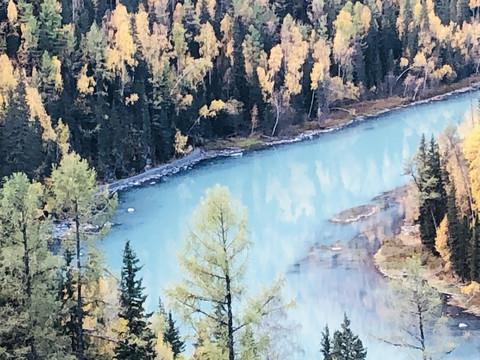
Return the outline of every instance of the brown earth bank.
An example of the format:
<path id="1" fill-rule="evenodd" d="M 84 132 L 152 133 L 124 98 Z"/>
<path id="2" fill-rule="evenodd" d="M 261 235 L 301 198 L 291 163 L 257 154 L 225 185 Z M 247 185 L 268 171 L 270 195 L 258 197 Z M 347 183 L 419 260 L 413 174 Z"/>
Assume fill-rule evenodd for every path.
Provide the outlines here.
<path id="1" fill-rule="evenodd" d="M 344 106 L 341 110 L 333 111 L 318 121 L 311 121 L 284 129 L 279 137 L 269 137 L 264 135 L 254 134 L 249 137 L 234 137 L 207 142 L 202 148 L 197 148 L 183 158 L 175 159 L 170 162 L 154 168 L 146 168 L 142 173 L 104 185 L 112 192 L 118 191 L 137 186 L 152 184 L 165 177 L 190 168 L 203 161 L 214 158 L 229 156 L 240 156 L 246 151 L 254 151 L 272 146 L 293 143 L 314 138 L 326 132 L 338 131 L 352 124 L 393 111 L 416 105 L 442 100 L 453 95 L 470 91 L 480 88 L 480 74 L 465 79 L 457 83 L 437 87 L 426 92 L 415 101 L 410 98 L 395 96 L 382 99 L 363 101 Z"/>
<path id="2" fill-rule="evenodd" d="M 407 258 L 414 256 L 419 256 L 424 270 L 423 275 L 426 281 L 443 295 L 446 304 L 452 306 L 451 313 L 457 317 L 462 317 L 462 312 L 480 317 L 480 284 L 473 282 L 463 282 L 460 278 L 456 276 L 449 263 L 440 257 L 435 256 L 426 251 L 421 242 L 420 237 L 419 226 L 414 224 L 409 218 L 408 209 L 406 214 L 398 225 L 397 235 L 392 237 L 387 237 L 380 241 L 380 246 L 378 250 L 374 255 L 374 261 L 377 268 L 383 275 L 391 279 L 397 279 L 403 276 L 405 272 L 405 263 Z M 403 191 L 392 192 L 389 194 L 394 195 L 387 201 L 392 201 L 404 207 L 408 207 L 410 193 L 408 188 L 403 187 Z"/>

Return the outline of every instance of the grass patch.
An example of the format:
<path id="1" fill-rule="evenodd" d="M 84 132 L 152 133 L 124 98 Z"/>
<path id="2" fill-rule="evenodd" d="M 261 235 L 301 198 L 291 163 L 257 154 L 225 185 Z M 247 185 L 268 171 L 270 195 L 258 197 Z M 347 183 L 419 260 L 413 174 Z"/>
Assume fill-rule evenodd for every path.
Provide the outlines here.
<path id="1" fill-rule="evenodd" d="M 260 137 L 255 135 L 251 137 L 241 137 L 222 139 L 217 140 L 207 143 L 204 147 L 205 150 L 221 150 L 231 148 L 238 148 L 244 150 L 252 150 L 257 149 L 262 147 L 266 144 Z"/>

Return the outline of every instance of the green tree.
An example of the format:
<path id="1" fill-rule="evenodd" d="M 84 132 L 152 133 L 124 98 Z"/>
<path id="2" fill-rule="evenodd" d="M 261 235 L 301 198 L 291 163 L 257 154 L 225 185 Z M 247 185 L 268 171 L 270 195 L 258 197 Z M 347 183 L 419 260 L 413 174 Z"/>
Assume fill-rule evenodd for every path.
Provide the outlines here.
<path id="1" fill-rule="evenodd" d="M 406 260 L 405 268 L 406 268 L 403 278 L 392 282 L 392 287 L 394 291 L 396 302 L 395 307 L 398 315 L 394 320 L 395 326 L 399 330 L 398 334 L 391 338 L 382 340 L 394 346 L 415 349 L 421 351 L 423 360 L 430 359 L 433 354 L 450 353 L 456 347 L 446 340 L 447 338 L 443 332 L 446 328 L 447 324 L 441 316 L 441 300 L 438 292 L 428 284 L 423 274 L 423 270 L 420 264 L 420 259 L 416 257 L 411 257 Z M 439 343 L 435 342 L 434 332 L 439 334 Z"/>
<path id="2" fill-rule="evenodd" d="M 270 288 L 265 289 L 257 298 L 248 301 L 248 306 L 241 310 L 242 301 L 246 300 L 244 293 L 244 275 L 246 267 L 246 253 L 250 243 L 246 238 L 247 222 L 245 209 L 231 201 L 229 192 L 227 188 L 218 185 L 206 191 L 206 197 L 202 199 L 199 207 L 195 213 L 193 228 L 186 239 L 185 249 L 178 258 L 186 276 L 183 281 L 169 288 L 167 292 L 176 308 L 182 312 L 184 319 L 194 323 L 198 339 L 197 353 L 207 353 L 219 359 L 224 358 L 234 360 L 239 350 L 237 334 L 247 326 L 257 322 L 270 311 L 270 303 L 279 297 L 280 284 L 276 283 Z M 215 337 L 220 340 L 213 344 Z M 281 303 L 278 307 L 285 306 Z"/>
<path id="3" fill-rule="evenodd" d="M 333 346 L 332 355 L 333 359 L 340 360 L 362 360 L 366 359 L 367 351 L 363 346 L 362 341 L 354 334 L 350 328 L 350 321 L 345 313 L 343 322 L 341 325 L 342 329 L 340 332 L 339 330 L 335 331 L 333 338 Z"/>
<path id="4" fill-rule="evenodd" d="M 38 17 L 38 46 L 40 50 L 45 50 L 52 55 L 59 55 L 65 43 L 65 37 L 62 30 L 61 4 L 56 0 L 43 0 L 40 5 L 40 9 Z"/>
<path id="5" fill-rule="evenodd" d="M 49 252 L 48 245 L 50 234 L 51 221 L 43 212 L 44 196 L 44 186 L 35 182 L 31 183 L 25 174 L 16 173 L 6 179 L 3 187 L 0 192 L 0 316 L 3 320 L 0 324 L 0 358 L 5 359 L 74 359 L 69 353 L 68 337 L 62 335 L 58 326 L 62 313 L 61 304 L 57 297 L 58 291 L 60 262 L 58 257 Z"/>
<path id="6" fill-rule="evenodd" d="M 147 295 L 143 295 L 142 279 L 138 277 L 138 272 L 142 269 L 138 264 L 139 261 L 130 245 L 130 241 L 127 241 L 124 248 L 123 255 L 123 264 L 121 274 L 120 290 L 121 294 L 120 296 L 121 310 L 119 314 L 120 318 L 125 320 L 126 329 L 119 334 L 120 339 L 115 348 L 115 358 L 119 360 L 134 360 L 138 359 L 151 360 L 155 359 L 156 355 L 154 350 L 155 344 L 155 337 L 148 325 L 146 321 L 146 316 L 144 308 L 144 303 Z"/>
<path id="7" fill-rule="evenodd" d="M 44 149 L 42 144 L 41 131 L 40 125 L 35 121 L 30 121 L 30 110 L 25 98 L 26 94 L 24 81 L 19 81 L 16 91 L 12 95 L 10 105 L 4 115 L 0 113 L 0 136 L 1 140 L 0 145 L 0 153 L 2 160 L 0 163 L 0 176 L 8 176 L 14 173 L 23 171 L 31 178 L 38 177 L 42 172 Z"/>
<path id="8" fill-rule="evenodd" d="M 448 230 L 448 241 L 447 243 L 451 254 L 450 258 L 453 266 L 453 268 L 458 276 L 465 280 L 470 278 L 470 271 L 468 259 L 469 247 L 469 229 L 465 222 L 459 220 L 457 207 L 455 203 L 456 192 L 455 185 L 452 180 L 450 193 L 447 196 L 447 208 Z"/>
<path id="9" fill-rule="evenodd" d="M 163 335 L 164 342 L 170 344 L 173 354 L 175 360 L 185 349 L 185 342 L 182 341 L 180 337 L 178 328 L 175 326 L 175 322 L 172 317 L 172 313 L 169 311 L 167 318 L 167 327 Z"/>
<path id="10" fill-rule="evenodd" d="M 328 325 L 328 324 L 325 327 L 324 331 L 322 333 L 321 345 L 321 349 L 320 352 L 322 353 L 323 357 L 324 360 L 333 360 L 332 355 L 332 340 L 330 336 Z"/>
<path id="11" fill-rule="evenodd" d="M 87 335 L 84 328 L 85 311 L 84 306 L 89 303 L 84 297 L 83 292 L 90 281 L 97 281 L 102 270 L 101 265 L 96 261 L 100 257 L 94 244 L 95 240 L 105 235 L 109 228 L 108 221 L 112 216 L 116 205 L 116 197 L 110 198 L 108 192 L 98 192 L 97 187 L 95 170 L 89 168 L 87 161 L 82 159 L 78 154 L 74 152 L 64 155 L 59 166 L 52 171 L 51 180 L 52 186 L 51 190 L 53 197 L 52 201 L 53 209 L 58 218 L 72 220 L 73 228 L 71 232 L 72 238 L 67 234 L 63 242 L 64 247 L 75 254 L 74 265 L 76 278 L 75 283 L 74 297 L 70 299 L 75 310 L 70 316 L 69 320 L 73 325 L 75 332 L 72 336 L 72 349 L 78 360 L 83 360 L 85 356 L 85 339 Z"/>
<path id="12" fill-rule="evenodd" d="M 441 164 L 438 146 L 433 136 L 429 144 L 426 143 L 425 136 L 422 135 L 419 148 L 412 164 L 407 165 L 407 172 L 412 176 L 419 191 L 419 208 L 420 214 L 418 220 L 420 228 L 421 239 L 426 248 L 434 254 L 439 255 L 435 248 L 435 243 L 436 229 L 445 215 L 446 211 L 446 192 L 444 186 L 444 172 Z"/>

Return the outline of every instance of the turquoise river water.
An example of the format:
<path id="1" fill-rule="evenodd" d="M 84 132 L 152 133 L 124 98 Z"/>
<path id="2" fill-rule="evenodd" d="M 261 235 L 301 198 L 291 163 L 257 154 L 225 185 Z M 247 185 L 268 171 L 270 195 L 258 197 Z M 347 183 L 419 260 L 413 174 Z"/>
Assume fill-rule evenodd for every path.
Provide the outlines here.
<path id="1" fill-rule="evenodd" d="M 188 230 L 189 220 L 206 189 L 218 183 L 229 187 L 234 199 L 242 202 L 248 209 L 249 237 L 253 243 L 249 256 L 249 269 L 246 276 L 252 292 L 269 283 L 279 274 L 285 275 L 284 298 L 295 300 L 297 306 L 290 311 L 291 319 L 301 325 L 296 336 L 305 352 L 290 357 L 301 359 L 320 359 L 319 346 L 323 328 L 327 322 L 331 330 L 339 327 L 345 311 L 351 319 L 353 331 L 359 335 L 368 350 L 368 359 L 388 360 L 421 358 L 421 353 L 387 345 L 379 339 L 397 331 L 392 324 L 395 308 L 386 279 L 378 273 L 367 256 L 360 256 L 362 245 L 352 248 L 350 240 L 366 225 L 364 221 L 351 225 L 334 225 L 327 220 L 334 214 L 348 208 L 367 203 L 375 196 L 408 182 L 409 178 L 402 175 L 403 162 L 416 151 L 421 134 L 436 134 L 450 123 L 457 124 L 471 114 L 472 104 L 476 105 L 480 91 L 453 96 L 445 100 L 394 111 L 348 127 L 340 131 L 323 134 L 316 139 L 272 148 L 235 157 L 212 160 L 151 185 L 121 192 L 113 230 L 103 242 L 108 262 L 117 274 L 121 266 L 121 253 L 125 239 L 129 238 L 143 266 L 142 274 L 148 295 L 147 306 L 153 310 L 166 284 L 181 277 L 176 254 L 183 246 L 182 238 Z M 467 339 L 454 323 L 452 336 L 459 347 L 444 359 L 480 359 L 480 341 L 476 331 Z M 333 243 L 343 250 L 331 251 Z"/>

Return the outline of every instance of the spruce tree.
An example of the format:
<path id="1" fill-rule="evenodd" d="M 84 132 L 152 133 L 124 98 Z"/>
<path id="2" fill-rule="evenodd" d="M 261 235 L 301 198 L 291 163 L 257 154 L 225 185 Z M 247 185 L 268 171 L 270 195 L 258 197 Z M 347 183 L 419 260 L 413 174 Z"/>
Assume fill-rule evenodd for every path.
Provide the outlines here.
<path id="1" fill-rule="evenodd" d="M 470 280 L 475 281 L 480 281 L 480 226 L 477 224 L 472 227 L 471 233 L 470 248 Z"/>
<path id="2" fill-rule="evenodd" d="M 455 194 L 456 192 L 455 185 L 452 181 L 451 186 L 451 190 L 447 197 L 447 208 L 448 230 L 449 237 L 448 240 L 448 246 L 450 251 L 453 268 L 458 276 L 465 280 L 470 278 L 470 272 L 468 258 L 468 242 L 469 236 L 468 225 L 458 220 L 458 210 L 455 203 Z"/>
<path id="3" fill-rule="evenodd" d="M 324 332 L 322 332 L 321 348 L 320 352 L 322 353 L 323 357 L 324 360 L 333 360 L 332 355 L 332 350 L 331 343 L 332 339 L 331 339 L 329 331 L 328 324 L 325 327 Z"/>
<path id="4" fill-rule="evenodd" d="M 163 335 L 164 342 L 170 344 L 173 354 L 174 359 L 176 359 L 178 355 L 184 351 L 185 347 L 185 343 L 181 340 L 178 329 L 175 325 L 175 321 L 173 320 L 171 312 L 169 312 L 167 318 L 167 327 Z"/>
<path id="5" fill-rule="evenodd" d="M 0 146 L 0 177 L 8 176 L 16 172 L 25 172 L 29 178 L 34 178 L 38 174 L 42 164 L 42 159 L 44 152 L 42 143 L 40 125 L 36 122 L 29 121 L 30 111 L 25 98 L 26 94 L 24 81 L 20 81 L 17 86 L 16 90 L 12 95 L 11 102 L 2 120 L 0 120 L 0 137 L 1 141 Z"/>
<path id="6" fill-rule="evenodd" d="M 344 316 L 344 320 L 341 325 L 342 329 L 341 331 L 335 331 L 333 339 L 333 348 L 332 355 L 334 359 L 339 360 L 362 360 L 366 359 L 367 352 L 363 345 L 362 341 L 351 331 L 350 327 L 350 322 L 345 312 Z"/>
<path id="7" fill-rule="evenodd" d="M 146 321 L 146 316 L 144 308 L 144 304 L 146 297 L 143 293 L 142 279 L 138 277 L 138 272 L 142 269 L 138 264 L 139 261 L 130 245 L 130 241 L 127 241 L 124 248 L 123 257 L 123 265 L 121 273 L 121 277 L 120 290 L 121 294 L 120 298 L 121 310 L 118 316 L 126 321 L 126 329 L 120 333 L 120 339 L 115 348 L 115 358 L 118 360 L 135 360 L 139 359 L 146 360 L 152 360 L 156 358 L 155 348 L 155 337 L 148 325 Z"/>
<path id="8" fill-rule="evenodd" d="M 436 255 L 439 255 L 435 248 L 435 243 L 436 229 L 445 215 L 446 209 L 446 193 L 444 187 L 444 172 L 441 164 L 438 146 L 433 136 L 428 146 L 424 135 L 422 136 L 419 147 L 415 159 L 415 164 L 416 168 L 412 175 L 419 190 L 420 214 L 418 219 L 420 226 L 421 239 L 426 248 Z"/>

